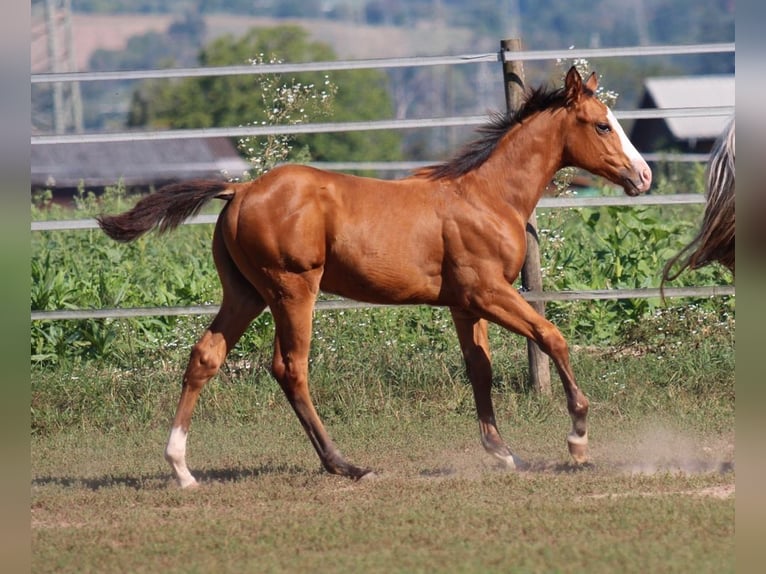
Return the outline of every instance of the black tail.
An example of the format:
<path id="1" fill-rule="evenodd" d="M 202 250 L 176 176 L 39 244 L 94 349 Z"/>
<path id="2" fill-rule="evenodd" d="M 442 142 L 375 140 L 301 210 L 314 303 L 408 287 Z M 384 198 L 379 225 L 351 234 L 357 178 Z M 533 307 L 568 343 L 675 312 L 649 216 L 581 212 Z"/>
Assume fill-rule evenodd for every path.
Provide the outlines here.
<path id="1" fill-rule="evenodd" d="M 100 215 L 97 220 L 103 231 L 112 239 L 122 242 L 130 242 L 156 227 L 162 233 L 174 229 L 187 219 L 198 213 L 205 203 L 214 198 L 229 200 L 233 197 L 232 183 L 212 180 L 197 180 L 168 185 L 142 199 L 129 211 L 115 216 Z"/>

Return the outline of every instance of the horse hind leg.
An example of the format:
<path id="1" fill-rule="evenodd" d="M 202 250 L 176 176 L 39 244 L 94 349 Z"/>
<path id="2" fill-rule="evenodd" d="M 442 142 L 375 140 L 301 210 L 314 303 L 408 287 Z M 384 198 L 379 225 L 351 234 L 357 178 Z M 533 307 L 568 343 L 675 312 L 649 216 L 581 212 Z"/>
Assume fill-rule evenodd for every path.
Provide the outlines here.
<path id="1" fill-rule="evenodd" d="M 193 411 L 203 387 L 217 372 L 228 354 L 250 324 L 266 307 L 264 300 L 251 284 L 241 275 L 223 246 L 219 228 L 217 228 L 214 240 L 214 256 L 223 288 L 223 297 L 220 310 L 210 325 L 192 348 L 183 379 L 182 389 L 164 454 L 166 461 L 170 464 L 178 484 L 183 488 L 195 487 L 198 483 L 189 470 L 186 461 L 186 443 Z"/>
<path id="2" fill-rule="evenodd" d="M 225 301 L 212 323 L 192 348 L 183 379 L 182 389 L 164 454 L 166 461 L 170 464 L 178 484 L 183 488 L 195 487 L 198 483 L 189 470 L 186 461 L 186 445 L 192 414 L 203 387 L 219 370 L 227 354 L 244 332 L 252 320 L 264 309 L 265 305 L 251 307 L 247 313 L 243 313 L 243 306 L 229 305 Z"/>
<path id="3" fill-rule="evenodd" d="M 316 296 L 318 281 L 307 280 L 302 276 L 283 277 L 283 282 L 290 285 L 285 291 L 290 293 L 290 297 L 275 302 L 270 305 L 274 318 L 276 328 L 272 374 L 278 382 L 303 427 L 325 470 L 330 473 L 358 479 L 371 474 L 371 470 L 355 466 L 346 461 L 327 433 L 316 410 L 310 395 L 308 381 L 308 363 L 314 302 Z"/>

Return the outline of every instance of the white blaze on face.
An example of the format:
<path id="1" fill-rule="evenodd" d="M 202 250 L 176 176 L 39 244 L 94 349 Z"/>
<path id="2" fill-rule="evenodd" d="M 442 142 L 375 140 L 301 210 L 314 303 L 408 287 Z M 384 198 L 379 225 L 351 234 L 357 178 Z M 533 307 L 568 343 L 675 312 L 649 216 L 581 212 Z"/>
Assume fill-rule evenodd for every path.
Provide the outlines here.
<path id="1" fill-rule="evenodd" d="M 648 165 L 627 136 L 611 110 L 607 108 L 607 117 L 612 129 L 619 137 L 623 151 L 629 159 L 633 167 L 640 177 L 639 190 L 643 192 L 649 189 L 652 177 L 651 171 Z"/>

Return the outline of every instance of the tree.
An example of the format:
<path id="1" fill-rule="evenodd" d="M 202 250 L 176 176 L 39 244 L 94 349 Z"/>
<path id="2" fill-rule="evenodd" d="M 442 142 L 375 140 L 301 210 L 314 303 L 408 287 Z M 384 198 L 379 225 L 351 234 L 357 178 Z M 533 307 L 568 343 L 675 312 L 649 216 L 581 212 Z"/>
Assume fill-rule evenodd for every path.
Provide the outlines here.
<path id="1" fill-rule="evenodd" d="M 96 49 L 89 60 L 89 71 L 109 71 L 150 69 L 166 67 L 183 67 L 195 65 L 202 40 L 206 31 L 204 21 L 199 14 L 187 10 L 172 22 L 166 31 L 160 32 L 152 31 L 129 38 L 125 48 L 117 50 Z M 111 125 L 118 128 L 124 124 L 126 107 L 128 96 L 116 96 L 116 94 L 129 94 L 135 85 L 132 81 L 86 82 L 82 84 L 81 89 L 85 105 L 85 124 L 88 129 L 103 129 Z"/>
<path id="2" fill-rule="evenodd" d="M 160 128 L 202 128 L 246 125 L 267 120 L 267 114 L 259 93 L 259 79 L 255 74 L 238 76 L 191 78 L 175 82 L 161 81 L 146 82 L 134 95 L 128 125 Z M 239 39 L 229 36 L 221 37 L 204 48 L 199 57 L 202 66 L 240 65 L 256 59 L 267 60 L 273 57 L 285 62 L 335 60 L 336 56 L 329 45 L 309 40 L 307 31 L 297 26 L 289 25 L 266 29 L 253 29 Z M 331 80 L 337 87 L 331 118 L 337 121 L 354 121 L 389 118 L 393 116 L 393 105 L 387 89 L 387 78 L 384 73 L 372 70 L 339 71 Z M 393 132 L 376 132 L 374 137 L 362 132 L 305 135 L 296 138 L 296 146 L 309 146 L 314 160 L 391 160 L 400 158 L 400 136 Z M 319 84 L 325 82 L 325 73 L 298 73 L 283 79 L 289 83 Z"/>

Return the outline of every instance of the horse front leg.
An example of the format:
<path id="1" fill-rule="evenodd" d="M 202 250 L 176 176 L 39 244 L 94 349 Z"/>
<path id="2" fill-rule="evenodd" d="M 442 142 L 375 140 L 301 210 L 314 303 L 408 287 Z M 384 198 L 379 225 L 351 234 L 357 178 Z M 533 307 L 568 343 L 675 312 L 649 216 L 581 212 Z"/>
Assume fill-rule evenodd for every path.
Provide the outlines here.
<path id="1" fill-rule="evenodd" d="M 511 331 L 531 339 L 537 343 L 543 351 L 551 357 L 559 375 L 566 395 L 568 412 L 572 421 L 572 428 L 566 439 L 570 455 L 579 465 L 588 461 L 588 443 L 587 420 L 589 401 L 577 384 L 570 364 L 568 346 L 565 339 L 554 325 L 539 314 L 512 286 L 508 288 L 502 295 L 497 291 L 491 302 L 485 303 L 479 299 L 475 302 L 477 313 Z"/>
<path id="2" fill-rule="evenodd" d="M 487 321 L 471 313 L 459 308 L 450 308 L 455 325 L 468 376 L 472 387 L 479 424 L 481 442 L 485 450 L 510 469 L 514 469 L 522 462 L 514 456 L 502 438 L 497 427 L 491 394 L 492 372 Z"/>

